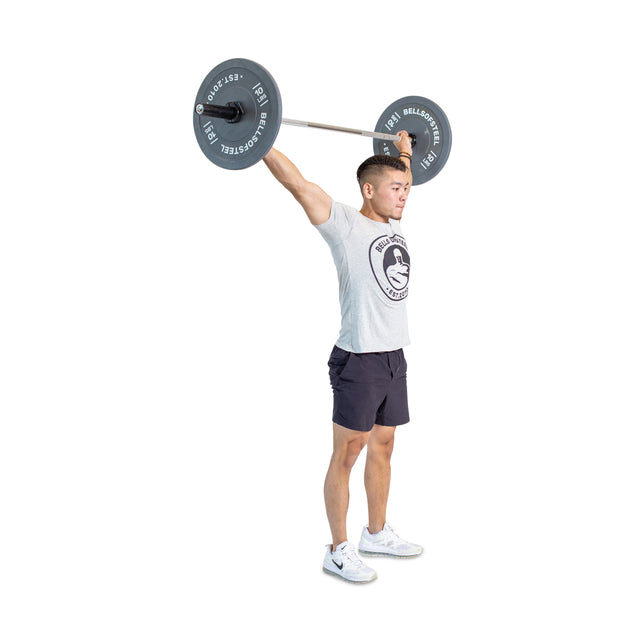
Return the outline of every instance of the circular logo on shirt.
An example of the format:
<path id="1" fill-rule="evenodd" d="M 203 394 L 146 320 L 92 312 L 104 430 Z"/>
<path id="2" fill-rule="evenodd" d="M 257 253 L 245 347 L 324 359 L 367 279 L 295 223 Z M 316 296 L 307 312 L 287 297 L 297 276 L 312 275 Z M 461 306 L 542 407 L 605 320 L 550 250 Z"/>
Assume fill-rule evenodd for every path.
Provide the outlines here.
<path id="1" fill-rule="evenodd" d="M 378 284 L 387 297 L 395 302 L 405 299 L 408 294 L 408 286 L 410 270 L 410 259 L 406 243 L 403 237 L 396 234 L 392 236 L 381 236 L 372 242 L 369 253 L 372 270 Z"/>

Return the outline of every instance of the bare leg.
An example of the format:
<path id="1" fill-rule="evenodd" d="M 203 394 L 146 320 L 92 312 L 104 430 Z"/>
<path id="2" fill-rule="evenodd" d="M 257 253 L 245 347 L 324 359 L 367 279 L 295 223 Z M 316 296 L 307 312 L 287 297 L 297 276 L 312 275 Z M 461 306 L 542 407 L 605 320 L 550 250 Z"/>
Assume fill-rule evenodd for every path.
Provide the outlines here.
<path id="1" fill-rule="evenodd" d="M 386 521 L 386 511 L 390 485 L 391 473 L 391 466 L 390 462 L 394 444 L 395 427 L 375 425 L 371 433 L 368 443 L 365 470 L 365 486 L 368 503 L 369 521 L 368 530 L 372 535 L 381 531 Z"/>
<path id="2" fill-rule="evenodd" d="M 347 530 L 346 521 L 349 502 L 349 480 L 351 470 L 363 448 L 369 439 L 369 432 L 363 432 L 347 429 L 334 423 L 333 428 L 333 452 L 324 485 L 324 495 L 327 515 L 332 536 L 333 550 L 340 544 L 347 540 Z"/>

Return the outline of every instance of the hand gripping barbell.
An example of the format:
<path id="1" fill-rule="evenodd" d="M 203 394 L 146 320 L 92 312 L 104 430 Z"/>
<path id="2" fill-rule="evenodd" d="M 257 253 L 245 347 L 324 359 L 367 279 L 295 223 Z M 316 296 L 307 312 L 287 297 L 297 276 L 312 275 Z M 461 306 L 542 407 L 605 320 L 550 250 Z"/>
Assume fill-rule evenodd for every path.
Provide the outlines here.
<path id="1" fill-rule="evenodd" d="M 448 158 L 452 141 L 450 125 L 444 111 L 432 101 L 419 96 L 409 96 L 393 102 L 380 117 L 373 132 L 305 121 L 282 118 L 282 104 L 279 90 L 273 78 L 265 68 L 251 60 L 236 58 L 219 64 L 206 76 L 197 94 L 193 114 L 194 131 L 199 145 L 206 157 L 216 165 L 226 169 L 243 169 L 258 163 L 274 144 L 281 124 L 329 130 L 373 138 L 374 154 L 397 155 L 398 151 L 392 142 L 401 139 L 397 132 L 406 130 L 412 138 L 413 152 L 411 167 L 414 185 L 419 185 L 433 178 L 444 166 Z"/>

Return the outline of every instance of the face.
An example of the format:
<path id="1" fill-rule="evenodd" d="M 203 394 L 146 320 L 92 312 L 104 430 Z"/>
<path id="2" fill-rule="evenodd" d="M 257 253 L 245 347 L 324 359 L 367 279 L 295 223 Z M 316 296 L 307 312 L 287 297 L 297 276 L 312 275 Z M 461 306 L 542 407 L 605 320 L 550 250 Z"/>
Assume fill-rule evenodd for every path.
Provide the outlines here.
<path id="1" fill-rule="evenodd" d="M 387 223 L 389 219 L 400 220 L 410 189 L 408 177 L 405 172 L 389 169 L 382 174 L 375 184 L 365 185 L 364 195 L 372 215 L 372 219 Z"/>

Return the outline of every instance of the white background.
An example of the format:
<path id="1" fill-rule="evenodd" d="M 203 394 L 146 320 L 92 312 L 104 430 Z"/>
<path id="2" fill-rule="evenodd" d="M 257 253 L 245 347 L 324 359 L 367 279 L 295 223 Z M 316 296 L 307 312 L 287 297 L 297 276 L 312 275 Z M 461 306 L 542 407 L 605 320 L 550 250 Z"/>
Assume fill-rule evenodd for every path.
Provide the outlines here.
<path id="1" fill-rule="evenodd" d="M 2 11 L 2 215 L 0 232 L 1 504 L 3 638 L 23 638 L 298 638 L 316 635 L 448 639 L 639 638 L 638 468 L 640 355 L 638 145 L 637 34 L 630 2 L 355 2 L 238 3 L 186 2 L 38 3 Z M 293 200 L 260 164 L 241 172 L 223 171 L 206 160 L 194 140 L 191 112 L 196 91 L 209 69 L 234 56 L 257 60 L 274 75 L 282 95 L 284 116 L 370 130 L 385 107 L 403 95 L 422 94 L 442 105 L 452 124 L 453 146 L 448 164 L 436 179 L 413 190 L 402 222 L 412 256 L 409 365 L 412 423 L 398 431 L 389 518 L 403 536 L 425 545 L 425 555 L 413 562 L 371 561 L 380 578 L 367 587 L 352 587 L 320 572 L 328 538 L 321 488 L 330 452 L 330 395 L 326 363 L 339 323 L 336 277 L 329 250 Z M 276 145 L 335 198 L 359 206 L 354 169 L 371 151 L 371 142 L 357 137 L 283 127 Z M 356 542 L 366 518 L 361 462 L 353 472 L 349 535 Z"/>

